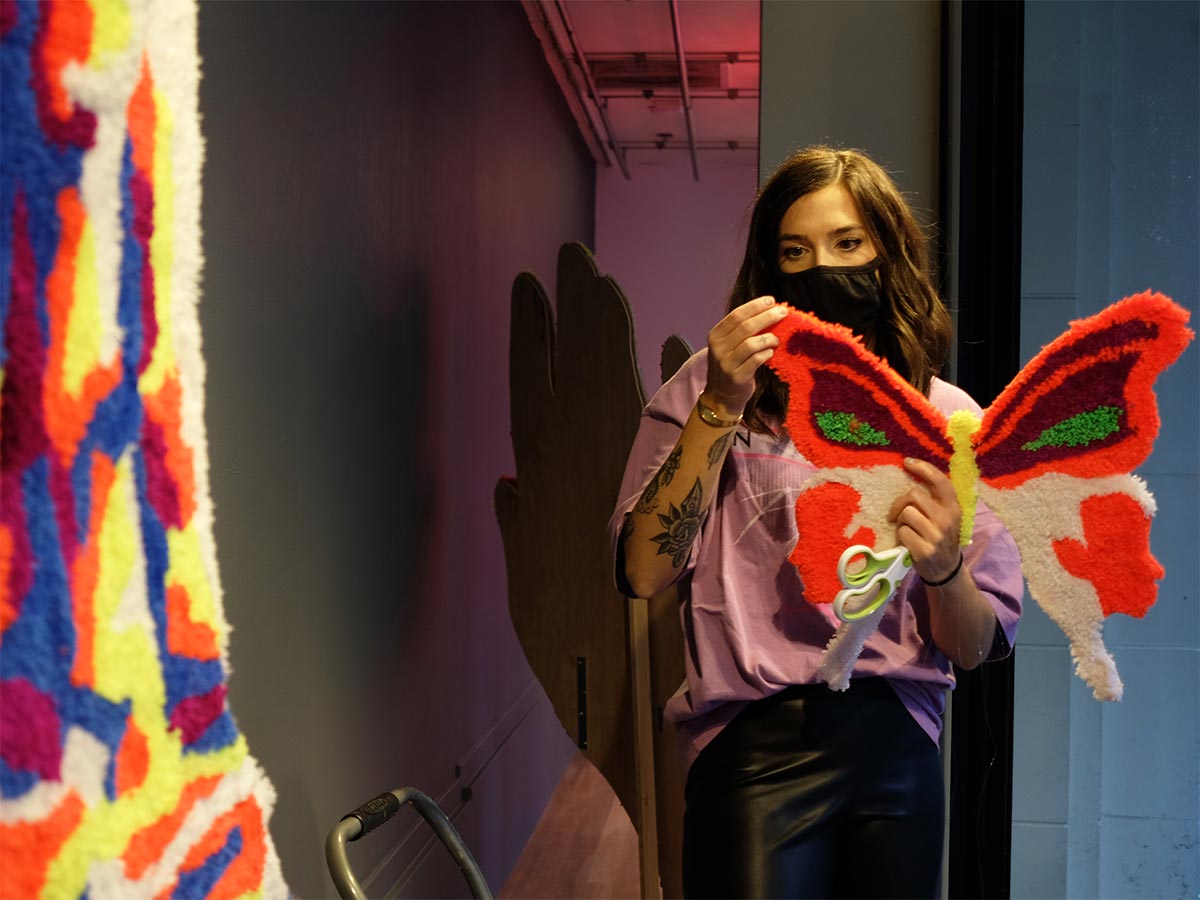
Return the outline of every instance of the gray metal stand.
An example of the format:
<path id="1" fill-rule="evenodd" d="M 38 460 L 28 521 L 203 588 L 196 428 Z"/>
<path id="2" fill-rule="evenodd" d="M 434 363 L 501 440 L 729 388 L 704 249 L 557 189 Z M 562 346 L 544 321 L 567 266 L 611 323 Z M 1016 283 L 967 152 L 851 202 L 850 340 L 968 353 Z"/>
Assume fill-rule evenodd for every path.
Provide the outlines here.
<path id="1" fill-rule="evenodd" d="M 344 817 L 330 832 L 325 843 L 326 860 L 332 879 L 339 894 L 345 900 L 367 900 L 353 872 L 346 854 L 346 843 L 356 840 L 390 819 L 406 804 L 411 803 L 432 828 L 464 875 L 473 898 L 480 900 L 492 900 L 492 895 L 474 858 L 449 820 L 437 805 L 428 796 L 413 788 L 404 788 L 384 793 L 365 803 Z"/>

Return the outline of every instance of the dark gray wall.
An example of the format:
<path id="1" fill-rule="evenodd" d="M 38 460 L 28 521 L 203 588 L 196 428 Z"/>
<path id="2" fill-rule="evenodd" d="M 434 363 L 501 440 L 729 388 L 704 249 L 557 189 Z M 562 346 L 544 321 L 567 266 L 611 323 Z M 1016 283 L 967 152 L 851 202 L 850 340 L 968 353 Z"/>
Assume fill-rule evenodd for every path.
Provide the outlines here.
<path id="1" fill-rule="evenodd" d="M 1200 890 L 1200 621 L 1197 535 L 1200 531 L 1199 353 L 1193 344 L 1156 385 L 1163 425 L 1154 452 L 1139 471 L 1159 503 L 1150 544 L 1166 571 L 1156 604 L 1141 621 L 1114 615 L 1103 632 L 1125 684 L 1120 704 L 1100 704 L 1073 674 L 1063 634 L 1031 603 L 1021 625 L 1014 717 L 1012 897 L 1192 897 Z M 1025 33 L 1025 110 L 1021 329 L 1023 362 L 1064 329 L 1070 320 L 1096 313 L 1116 299 L 1152 286 L 1191 310 L 1193 329 L 1200 311 L 1200 244 L 1198 240 L 1200 165 L 1200 6 L 1195 3 L 1027 3 Z"/>
<path id="2" fill-rule="evenodd" d="M 931 222 L 937 209 L 940 72 L 940 5 L 929 0 L 808 0 L 804 2 L 763 2 L 762 7 L 762 57 L 760 107 L 760 181 L 765 181 L 793 149 L 819 143 L 863 149 L 889 170 L 922 219 Z"/>
<path id="3" fill-rule="evenodd" d="M 556 783 L 571 750 L 519 650 L 508 616 L 502 547 L 490 500 L 496 478 L 513 472 L 507 393 L 509 288 L 517 271 L 531 268 L 552 286 L 556 248 L 566 240 L 593 240 L 594 168 L 518 3 L 207 3 L 200 8 L 201 110 L 207 143 L 203 206 L 206 264 L 201 312 L 208 369 L 207 415 L 218 548 L 232 638 L 231 708 L 280 794 L 272 828 L 291 888 L 300 896 L 331 895 L 321 851 L 324 835 L 349 808 L 385 789 L 413 784 L 443 802 L 498 891 Z M 439 896 L 464 892 L 457 871 L 409 817 L 355 845 L 352 856 L 372 895 Z"/>

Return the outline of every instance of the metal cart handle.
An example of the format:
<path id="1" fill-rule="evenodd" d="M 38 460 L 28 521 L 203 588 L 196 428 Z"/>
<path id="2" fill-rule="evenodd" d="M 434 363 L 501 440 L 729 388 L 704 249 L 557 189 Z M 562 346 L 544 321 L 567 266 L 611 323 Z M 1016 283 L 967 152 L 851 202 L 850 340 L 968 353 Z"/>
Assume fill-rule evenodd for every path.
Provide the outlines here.
<path id="1" fill-rule="evenodd" d="M 492 900 L 492 895 L 474 858 L 449 820 L 432 799 L 414 788 L 403 788 L 381 794 L 346 815 L 330 832 L 325 843 L 326 860 L 333 882 L 343 900 L 367 900 L 349 864 L 346 852 L 346 843 L 357 840 L 394 816 L 404 804 L 411 803 L 431 827 L 463 873 L 473 898 L 477 900 Z"/>

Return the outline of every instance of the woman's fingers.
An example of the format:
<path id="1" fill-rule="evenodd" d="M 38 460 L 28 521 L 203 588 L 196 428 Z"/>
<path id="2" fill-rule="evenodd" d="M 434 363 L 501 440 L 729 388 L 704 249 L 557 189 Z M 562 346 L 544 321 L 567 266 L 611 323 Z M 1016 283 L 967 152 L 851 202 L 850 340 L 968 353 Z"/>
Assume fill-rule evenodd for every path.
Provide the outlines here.
<path id="1" fill-rule="evenodd" d="M 731 370 L 735 371 L 745 363 L 750 358 L 766 350 L 772 350 L 780 344 L 777 336 L 771 333 L 755 334 L 745 339 L 729 353 L 728 358 Z"/>
<path id="2" fill-rule="evenodd" d="M 735 372 L 735 378 L 740 381 L 752 382 L 755 372 L 768 360 L 772 357 L 776 348 L 772 346 L 753 354 L 747 358 Z"/>
<path id="3" fill-rule="evenodd" d="M 906 505 L 899 513 L 895 520 L 898 529 L 902 527 L 907 527 L 932 546 L 940 545 L 946 530 L 942 524 L 936 521 L 917 505 Z"/>
<path id="4" fill-rule="evenodd" d="M 904 461 L 904 468 L 913 476 L 926 484 L 934 497 L 941 503 L 957 507 L 957 498 L 954 492 L 954 488 L 947 475 L 929 463 L 922 460 L 907 457 Z"/>
<path id="5" fill-rule="evenodd" d="M 753 300 L 729 314 L 709 332 L 709 346 L 727 350 L 735 348 L 747 339 L 766 331 L 780 322 L 788 313 L 787 307 L 780 305 L 774 305 L 764 308 L 746 309 L 757 305 Z"/>
<path id="6" fill-rule="evenodd" d="M 957 541 L 960 518 L 956 509 L 951 509 L 940 503 L 922 488 L 915 488 L 895 501 L 888 515 L 889 521 L 899 522 L 905 510 L 912 510 L 941 530 L 948 534 L 952 533 Z"/>
<path id="7" fill-rule="evenodd" d="M 787 307 L 776 304 L 771 297 L 760 297 L 743 304 L 724 317 L 709 333 L 709 374 L 706 391 L 727 410 L 736 413 L 741 411 L 754 389 L 754 378 L 756 370 L 771 357 L 779 342 L 778 337 L 768 331 L 788 314 Z"/>
<path id="8" fill-rule="evenodd" d="M 709 344 L 711 352 L 717 355 L 724 369 L 731 371 L 739 366 L 749 357 L 766 349 L 778 346 L 779 340 L 777 336 L 767 330 L 786 317 L 786 309 L 777 305 L 765 311 L 747 318 L 738 323 L 719 337 L 710 337 Z"/>
<path id="9" fill-rule="evenodd" d="M 947 476 L 929 463 L 919 460 L 905 459 L 905 469 L 920 481 L 907 492 L 896 499 L 889 509 L 887 516 L 889 521 L 898 521 L 903 510 L 908 507 L 916 507 L 923 516 L 948 531 L 954 531 L 956 536 L 961 517 L 961 511 L 952 484 Z"/>
<path id="10" fill-rule="evenodd" d="M 912 507 L 908 507 L 901 515 L 897 524 L 896 537 L 898 542 L 912 554 L 914 568 L 923 579 L 930 582 L 943 580 L 957 564 L 960 552 L 956 542 L 951 543 L 945 540 L 945 534 L 934 528 Z"/>
<path id="11" fill-rule="evenodd" d="M 913 528 L 906 524 L 902 524 L 896 529 L 897 541 L 913 555 L 914 566 L 920 569 L 922 564 L 933 556 L 936 548 Z"/>
<path id="12" fill-rule="evenodd" d="M 952 491 L 945 500 L 939 497 L 937 485 L 918 484 L 895 501 L 888 515 L 888 519 L 895 522 L 897 540 L 911 552 L 914 566 L 921 577 L 928 581 L 941 580 L 958 563 L 959 549 L 960 512 Z"/>
<path id="13" fill-rule="evenodd" d="M 746 323 L 757 318 L 760 323 L 756 330 L 761 330 L 773 319 L 781 319 L 786 313 L 786 307 L 775 303 L 774 297 L 765 296 L 753 299 L 731 311 L 712 328 L 709 335 L 710 341 L 724 339 Z M 751 331 L 746 334 L 756 333 Z"/>
<path id="14" fill-rule="evenodd" d="M 901 510 L 907 506 L 918 503 L 920 499 L 932 500 L 932 496 L 928 488 L 922 484 L 918 484 L 895 500 L 889 509 L 887 516 L 888 521 L 895 521 Z"/>
<path id="15" fill-rule="evenodd" d="M 930 464 L 923 461 L 907 459 L 904 468 L 919 482 L 894 501 L 888 512 L 888 520 L 897 523 L 897 540 L 912 553 L 915 567 L 920 575 L 928 580 L 937 580 L 957 563 L 961 513 L 953 487 L 947 476 Z"/>

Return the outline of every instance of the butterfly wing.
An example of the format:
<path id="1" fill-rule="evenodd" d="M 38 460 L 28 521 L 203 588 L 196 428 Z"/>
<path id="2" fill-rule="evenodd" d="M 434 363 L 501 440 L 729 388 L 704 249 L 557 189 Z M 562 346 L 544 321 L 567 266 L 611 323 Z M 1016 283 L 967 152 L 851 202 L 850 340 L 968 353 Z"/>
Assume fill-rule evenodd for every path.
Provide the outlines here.
<path id="1" fill-rule="evenodd" d="M 784 425 L 797 450 L 818 468 L 867 468 L 877 466 L 901 466 L 905 457 L 920 458 L 946 471 L 953 449 L 946 435 L 946 420 L 942 413 L 842 326 L 825 323 L 809 314 L 792 310 L 773 330 L 781 342 L 769 364 L 789 388 L 788 412 Z"/>
<path id="2" fill-rule="evenodd" d="M 981 497 L 999 515 L 1017 543 L 1030 595 L 1067 635 L 1078 673 L 1099 699 L 1118 700 L 1123 687 L 1101 637 L 1103 619 L 1114 611 L 1141 617 L 1154 602 L 1162 569 L 1149 551 L 1149 526 L 1155 503 L 1143 483 L 1129 472 L 1148 456 L 1160 425 L 1152 383 L 1179 355 L 1192 337 L 1186 311 L 1161 294 L 1147 292 L 1121 300 L 1097 315 L 1078 322 L 1034 358 L 986 411 L 974 440 L 982 484 Z"/>
<path id="3" fill-rule="evenodd" d="M 1193 335 L 1186 325 L 1188 312 L 1161 294 L 1147 292 L 1124 299 L 1095 316 L 1072 323 L 1070 329 L 1040 352 L 986 410 L 975 440 L 976 458 L 983 483 L 1007 490 L 1049 472 L 1089 478 L 1128 473 L 1147 458 L 1160 425 L 1153 387 L 1155 378 L 1178 357 Z"/>
<path id="4" fill-rule="evenodd" d="M 812 604 L 832 604 L 837 593 L 843 588 L 838 575 L 838 563 L 846 548 L 853 545 L 865 545 L 878 552 L 895 547 L 895 527 L 887 521 L 887 513 L 894 499 L 908 490 L 912 483 L 905 470 L 892 466 L 878 466 L 867 469 L 843 468 L 820 470 L 804 483 L 796 501 L 797 542 L 788 559 L 799 571 L 807 599 Z"/>
<path id="5" fill-rule="evenodd" d="M 885 515 L 894 499 L 910 486 L 902 465 L 904 457 L 918 457 L 946 470 L 953 450 L 945 434 L 946 418 L 842 326 L 825 323 L 809 314 L 793 310 L 773 329 L 781 342 L 769 364 L 789 388 L 788 410 L 784 425 L 797 450 L 822 472 L 805 484 L 795 503 L 798 537 L 790 558 L 799 570 L 809 602 L 830 604 L 841 587 L 836 569 L 843 550 L 854 544 L 865 544 L 878 551 L 895 545 L 894 529 L 888 526 Z"/>
<path id="6" fill-rule="evenodd" d="M 846 468 L 820 470 L 805 483 L 796 501 L 797 542 L 789 558 L 801 575 L 807 601 L 816 604 L 831 604 L 842 586 L 838 576 L 838 563 L 844 550 L 859 543 L 879 552 L 895 546 L 894 528 L 886 519 L 892 501 L 912 484 L 904 469 L 893 466 L 877 466 L 868 469 Z M 848 688 L 853 668 L 866 641 L 890 609 L 890 605 L 885 605 L 858 621 L 838 623 L 836 632 L 829 641 L 819 669 L 820 676 L 834 691 Z"/>
<path id="7" fill-rule="evenodd" d="M 797 450 L 820 470 L 803 487 L 796 501 L 797 542 L 789 558 L 801 574 L 807 600 L 818 605 L 832 603 L 840 586 L 837 563 L 846 547 L 860 543 L 879 551 L 895 546 L 894 528 L 885 519 L 892 502 L 912 484 L 902 465 L 905 456 L 922 459 L 946 471 L 954 449 L 946 436 L 946 417 L 843 327 L 822 322 L 811 315 L 793 310 L 774 330 L 781 342 L 769 364 L 789 388 L 788 412 L 784 425 Z M 844 690 L 866 639 L 874 631 L 887 608 L 856 622 L 840 624 L 824 655 L 820 675 L 834 690 Z"/>
<path id="8" fill-rule="evenodd" d="M 1026 481 L 1019 489 L 1001 490 L 982 485 L 981 497 L 1006 525 L 1018 546 L 1030 595 L 1067 636 L 1077 672 L 1100 700 L 1120 700 L 1122 685 L 1113 660 L 1102 640 L 1103 619 L 1113 611 L 1141 617 L 1154 602 L 1162 569 L 1149 553 L 1148 535 L 1156 504 L 1143 482 L 1130 474 L 1083 479 L 1054 472 Z"/>

